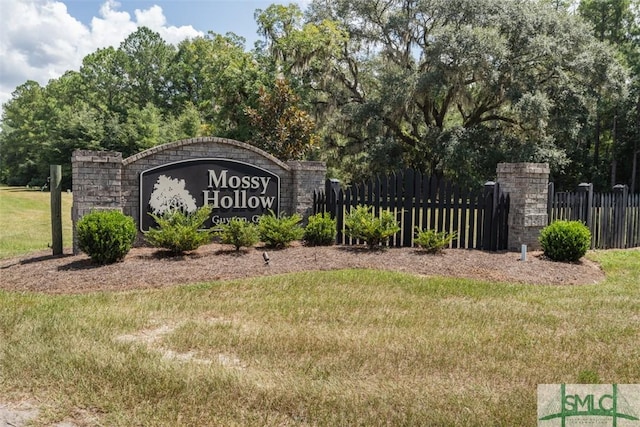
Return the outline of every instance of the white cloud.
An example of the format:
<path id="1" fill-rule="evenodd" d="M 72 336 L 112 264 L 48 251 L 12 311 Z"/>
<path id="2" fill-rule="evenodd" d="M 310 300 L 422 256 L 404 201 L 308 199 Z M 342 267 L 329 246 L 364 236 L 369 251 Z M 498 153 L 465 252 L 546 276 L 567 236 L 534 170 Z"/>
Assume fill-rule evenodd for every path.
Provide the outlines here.
<path id="1" fill-rule="evenodd" d="M 98 17 L 92 19 L 89 27 L 69 15 L 65 3 L 54 0 L 0 0 L 0 104 L 9 100 L 14 89 L 28 80 L 34 80 L 45 86 L 50 79 L 58 77 L 68 70 L 78 70 L 84 57 L 98 49 L 109 46 L 118 47 L 123 40 L 140 26 L 146 26 L 159 33 L 166 42 L 176 44 L 183 39 L 203 34 L 190 26 L 168 26 L 161 6 L 153 5 L 147 9 L 136 10 L 133 17 L 127 12 L 118 10 L 120 4 L 113 0 L 107 0 L 101 6 Z"/>

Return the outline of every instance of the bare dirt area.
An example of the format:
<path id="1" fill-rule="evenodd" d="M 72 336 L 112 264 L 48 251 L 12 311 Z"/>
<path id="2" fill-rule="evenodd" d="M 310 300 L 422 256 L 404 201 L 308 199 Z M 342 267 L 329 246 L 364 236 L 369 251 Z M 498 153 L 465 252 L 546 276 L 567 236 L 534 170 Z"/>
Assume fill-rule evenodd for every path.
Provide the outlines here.
<path id="1" fill-rule="evenodd" d="M 521 261 L 519 252 L 490 252 L 456 249 L 434 255 L 412 248 L 393 248 L 371 251 L 361 247 L 332 246 L 326 247 L 309 247 L 297 244 L 282 250 L 270 250 L 260 247 L 238 252 L 219 244 L 210 244 L 184 256 L 173 257 L 155 248 L 133 248 L 122 262 L 104 266 L 96 265 L 84 254 L 52 256 L 50 250 L 0 261 L 0 289 L 22 292 L 38 292 L 52 294 L 81 293 L 97 291 L 120 291 L 136 289 L 167 287 L 182 284 L 280 274 L 293 272 L 333 270 L 349 268 L 391 270 L 426 276 L 445 276 L 528 284 L 565 285 L 594 284 L 604 279 L 604 274 L 598 264 L 584 258 L 578 263 L 559 263 L 548 260 L 539 252 L 528 252 L 526 261 Z M 265 250 L 269 258 L 268 265 L 263 258 Z"/>

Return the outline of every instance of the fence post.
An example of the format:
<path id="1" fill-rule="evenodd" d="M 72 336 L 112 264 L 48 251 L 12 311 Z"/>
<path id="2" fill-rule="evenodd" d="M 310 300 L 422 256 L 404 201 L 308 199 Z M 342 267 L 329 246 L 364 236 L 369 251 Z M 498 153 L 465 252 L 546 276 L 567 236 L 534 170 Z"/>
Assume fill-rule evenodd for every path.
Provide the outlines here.
<path id="1" fill-rule="evenodd" d="M 337 203 L 336 205 L 338 191 L 340 190 L 340 181 L 337 179 L 331 178 L 333 179 L 327 179 L 325 183 L 326 212 L 330 212 L 331 218 L 335 218 L 337 211 Z"/>
<path id="2" fill-rule="evenodd" d="M 626 185 L 618 184 L 613 187 L 615 200 L 614 211 L 614 239 L 613 246 L 616 248 L 626 248 L 626 232 L 625 228 L 626 222 L 626 212 L 628 192 L 628 188 Z"/>
<path id="3" fill-rule="evenodd" d="M 593 183 L 581 183 L 578 187 L 578 191 L 580 194 L 580 199 L 581 207 L 578 219 L 583 220 L 587 227 L 591 229 L 592 223 L 593 196 Z"/>
<path id="4" fill-rule="evenodd" d="M 492 250 L 491 242 L 492 230 L 492 226 L 494 222 L 495 210 L 495 192 L 497 186 L 495 182 L 489 181 L 484 184 L 484 191 L 483 195 L 485 203 L 485 207 L 483 215 L 482 248 L 484 250 Z"/>
<path id="5" fill-rule="evenodd" d="M 549 182 L 548 187 L 548 208 L 547 206 L 548 214 L 548 222 L 549 224 L 554 221 L 553 211 L 554 213 L 555 191 L 555 186 L 553 182 Z"/>
<path id="6" fill-rule="evenodd" d="M 52 245 L 53 255 L 61 255 L 63 252 L 63 243 L 61 207 L 61 180 L 62 178 L 61 165 L 50 165 L 50 192 L 52 239 Z"/>

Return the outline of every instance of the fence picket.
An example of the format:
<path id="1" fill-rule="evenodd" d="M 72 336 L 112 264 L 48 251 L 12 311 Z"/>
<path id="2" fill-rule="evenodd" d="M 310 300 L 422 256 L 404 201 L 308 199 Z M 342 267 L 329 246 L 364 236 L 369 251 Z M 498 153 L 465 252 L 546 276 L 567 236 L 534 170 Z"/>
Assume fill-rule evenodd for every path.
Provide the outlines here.
<path id="1" fill-rule="evenodd" d="M 377 175 L 374 179 L 370 180 L 370 185 L 369 189 L 371 196 L 371 203 L 375 212 L 380 212 L 381 195 L 380 188 L 381 186 L 380 179 Z"/>
<path id="2" fill-rule="evenodd" d="M 427 229 L 428 225 L 428 212 L 429 190 L 430 182 L 428 176 L 422 174 L 421 179 L 421 183 L 419 195 L 419 202 L 418 206 L 420 211 L 420 218 L 419 229 L 423 230 Z"/>
<path id="3" fill-rule="evenodd" d="M 396 218 L 402 230 L 389 241 L 389 246 L 400 246 L 409 247 L 413 245 L 416 228 L 421 230 L 430 229 L 439 232 L 456 233 L 456 238 L 450 243 L 450 248 L 461 248 L 495 250 L 506 249 L 506 242 L 509 197 L 500 194 L 497 187 L 491 194 L 491 201 L 488 202 L 481 191 L 464 190 L 451 182 L 434 176 L 426 176 L 419 172 L 408 169 L 381 176 L 341 189 L 335 180 L 328 180 L 324 192 L 313 192 L 314 212 L 330 212 L 337 222 L 336 243 L 348 245 L 365 243 L 347 236 L 344 221 L 346 215 L 357 205 L 372 206 L 375 215 L 380 215 L 380 211 L 387 210 Z M 485 212 L 490 207 L 493 212 Z"/>
<path id="4" fill-rule="evenodd" d="M 459 241 L 458 239 L 460 226 L 459 222 L 459 218 L 460 190 L 459 186 L 454 186 L 452 195 L 453 199 L 452 208 L 452 225 L 449 231 L 451 233 L 456 233 L 456 238 L 452 240 L 450 247 L 459 247 Z"/>
<path id="5" fill-rule="evenodd" d="M 402 246 L 407 247 L 411 247 L 413 243 L 413 231 L 412 233 L 413 225 L 414 201 L 415 194 L 414 181 L 414 171 L 411 169 L 407 169 L 404 174 L 403 184 L 403 192 L 402 217 L 401 230 Z"/>
<path id="6" fill-rule="evenodd" d="M 346 191 L 340 189 L 336 203 L 336 215 L 338 235 L 337 238 L 339 244 L 345 244 L 345 230 L 344 219 L 345 201 L 348 200 L 347 197 Z"/>
<path id="7" fill-rule="evenodd" d="M 468 234 L 469 227 L 468 223 L 470 216 L 471 218 L 470 212 L 475 211 L 472 204 L 470 199 L 472 195 L 470 191 L 463 191 L 461 195 L 461 207 L 460 224 L 458 240 L 458 248 L 471 248 L 474 246 L 469 244 L 468 239 L 469 232 Z"/>
<path id="8" fill-rule="evenodd" d="M 593 193 L 591 184 L 581 184 L 579 190 L 575 192 L 557 192 L 549 195 L 549 203 L 548 210 L 550 223 L 556 220 L 580 220 L 590 228 L 592 236 L 591 249 L 622 248 L 640 247 L 640 194 L 628 194 L 627 186 L 616 186 L 613 193 Z M 550 183 L 549 189 L 553 192 L 553 187 Z"/>

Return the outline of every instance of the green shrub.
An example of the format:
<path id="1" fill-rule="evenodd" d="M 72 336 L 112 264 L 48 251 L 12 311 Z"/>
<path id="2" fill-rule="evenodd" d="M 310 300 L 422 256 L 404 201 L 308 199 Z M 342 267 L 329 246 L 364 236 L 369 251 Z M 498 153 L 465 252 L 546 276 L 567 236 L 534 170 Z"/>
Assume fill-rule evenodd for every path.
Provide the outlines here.
<path id="1" fill-rule="evenodd" d="M 222 243 L 233 245 L 238 252 L 241 247 L 250 247 L 258 243 L 260 239 L 257 225 L 238 217 L 234 217 L 226 224 L 222 225 L 216 235 L 220 237 Z"/>
<path id="2" fill-rule="evenodd" d="M 539 239 L 545 256 L 555 261 L 573 262 L 577 261 L 583 256 L 590 247 L 591 237 L 590 231 L 585 225 L 578 221 L 556 221 L 542 229 Z"/>
<path id="3" fill-rule="evenodd" d="M 601 382 L 599 376 L 597 372 L 592 370 L 584 370 L 579 372 L 576 380 L 576 384 L 600 384 Z"/>
<path id="4" fill-rule="evenodd" d="M 259 234 L 261 241 L 265 243 L 267 247 L 276 248 L 283 248 L 289 245 L 292 241 L 299 240 L 303 237 L 304 231 L 299 224 L 302 219 L 299 214 L 294 214 L 290 216 L 284 215 L 277 217 L 272 211 L 271 214 L 261 216 L 258 223 Z"/>
<path id="5" fill-rule="evenodd" d="M 388 211 L 381 211 L 379 216 L 373 216 L 371 207 L 363 206 L 359 205 L 351 210 L 346 216 L 345 221 L 346 231 L 347 235 L 353 238 L 364 240 L 371 249 L 375 248 L 382 244 L 386 244 L 390 238 L 400 230 L 400 228 L 392 213 Z"/>
<path id="6" fill-rule="evenodd" d="M 202 230 L 201 228 L 206 220 L 209 218 L 212 210 L 211 206 L 205 205 L 190 213 L 185 213 L 180 210 L 176 210 L 168 211 L 161 216 L 150 214 L 158 224 L 158 228 L 151 228 L 145 235 L 145 239 L 153 246 L 167 249 L 174 254 L 179 254 L 196 249 L 202 245 L 210 242 L 212 238 L 212 230 Z"/>
<path id="7" fill-rule="evenodd" d="M 329 213 L 319 213 L 309 217 L 307 226 L 305 228 L 303 238 L 306 244 L 313 246 L 322 246 L 331 245 L 335 242 L 337 230 L 336 229 L 336 220 L 332 219 Z"/>
<path id="8" fill-rule="evenodd" d="M 79 248 L 89 256 L 93 262 L 101 264 L 109 264 L 122 260 L 131 249 L 137 233 L 134 221 L 131 217 L 125 215 L 118 211 L 113 210 L 111 211 L 94 211 L 82 217 L 78 222 L 76 228 Z"/>
<path id="9" fill-rule="evenodd" d="M 449 233 L 445 231 L 437 232 L 434 230 L 424 230 L 420 231 L 418 228 L 415 243 L 428 253 L 440 253 L 444 248 L 449 246 L 452 240 L 453 240 L 457 237 L 457 233 Z"/>

